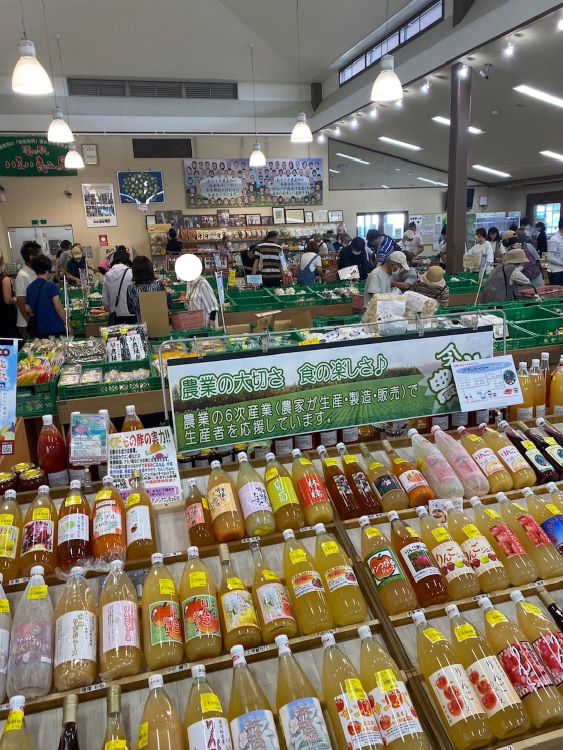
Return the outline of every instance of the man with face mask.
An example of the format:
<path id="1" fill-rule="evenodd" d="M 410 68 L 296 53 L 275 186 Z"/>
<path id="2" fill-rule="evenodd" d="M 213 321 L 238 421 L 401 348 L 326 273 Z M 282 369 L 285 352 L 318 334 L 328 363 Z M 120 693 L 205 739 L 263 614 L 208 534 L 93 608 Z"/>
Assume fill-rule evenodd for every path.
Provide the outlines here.
<path id="1" fill-rule="evenodd" d="M 371 270 L 371 266 L 368 261 L 364 239 L 360 237 L 355 237 L 349 244 L 342 247 L 339 254 L 338 265 L 339 270 L 353 266 L 358 266 L 359 274 L 361 280 L 365 280 Z"/>
<path id="2" fill-rule="evenodd" d="M 515 300 L 519 298 L 521 290 L 531 286 L 529 279 L 525 276 L 522 270 L 527 261 L 526 253 L 517 246 L 517 239 L 516 232 L 509 230 L 503 234 L 502 243 L 507 250 L 503 257 L 503 262 L 497 266 L 488 278 L 482 296 L 482 302 L 492 302 L 501 303 Z"/>
<path id="3" fill-rule="evenodd" d="M 385 259 L 382 264 L 378 265 L 375 269 L 371 271 L 367 279 L 364 292 L 364 306 L 367 308 L 371 299 L 374 294 L 385 294 L 391 292 L 391 280 L 392 274 L 396 272 L 402 266 L 392 260 L 392 256 L 402 255 L 404 258 L 404 254 L 399 251 L 392 254 Z"/>

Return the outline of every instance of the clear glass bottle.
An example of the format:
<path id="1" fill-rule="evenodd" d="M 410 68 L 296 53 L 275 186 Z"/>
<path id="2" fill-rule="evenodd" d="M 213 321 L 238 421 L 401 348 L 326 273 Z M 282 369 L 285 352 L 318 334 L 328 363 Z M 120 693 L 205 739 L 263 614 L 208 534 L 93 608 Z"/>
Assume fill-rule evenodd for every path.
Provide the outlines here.
<path id="1" fill-rule="evenodd" d="M 509 406 L 509 421 L 522 420 L 526 421 L 533 419 L 534 407 L 534 384 L 528 372 L 527 366 L 527 362 L 519 362 L 519 368 L 517 372 L 519 382 L 522 395 L 522 403 Z"/>
<path id="2" fill-rule="evenodd" d="M 192 684 L 186 706 L 184 717 L 184 729 L 187 734 L 189 750 L 203 750 L 214 747 L 218 750 L 231 750 L 232 746 L 229 724 L 225 716 L 220 699 L 212 689 L 206 677 L 206 670 L 204 665 L 193 665 L 192 670 Z"/>
<path id="3" fill-rule="evenodd" d="M 333 509 L 329 495 L 322 479 L 314 465 L 309 459 L 304 457 L 299 449 L 295 448 L 292 452 L 293 457 L 292 468 L 292 480 L 304 512 L 307 525 L 313 525 L 320 522 L 329 524 L 333 519 Z"/>
<path id="4" fill-rule="evenodd" d="M 180 717 L 173 703 L 165 691 L 162 674 L 155 674 L 150 676 L 148 680 L 149 692 L 143 710 L 139 727 L 137 747 L 141 750 L 145 748 L 149 750 L 186 750 L 186 738 Z"/>
<path id="5" fill-rule="evenodd" d="M 476 496 L 481 497 L 485 495 L 489 492 L 489 482 L 479 467 L 461 443 L 452 436 L 442 430 L 435 425 L 432 430 L 437 447 L 443 454 L 459 478 L 464 489 L 464 497 Z"/>
<path id="6" fill-rule="evenodd" d="M 460 442 L 487 478 L 489 483 L 489 492 L 494 495 L 497 492 L 507 492 L 513 488 L 513 481 L 511 475 L 494 452 L 480 435 L 470 432 L 464 427 L 458 427 L 458 433 L 460 436 Z"/>
<path id="7" fill-rule="evenodd" d="M 126 533 L 125 510 L 121 496 L 114 484 L 111 476 L 107 475 L 103 479 L 102 488 L 96 495 L 92 511 L 92 550 L 95 561 L 108 566 L 113 560 L 126 561 Z"/>
<path id="8" fill-rule="evenodd" d="M 120 685 L 109 685 L 107 692 L 107 716 L 106 729 L 102 748 L 119 748 L 119 750 L 132 750 L 128 742 L 121 713 L 121 689 Z M 117 744 L 120 742 L 125 744 Z"/>
<path id="9" fill-rule="evenodd" d="M 411 428 L 407 433 L 411 443 L 418 467 L 425 477 L 438 497 L 463 497 L 464 487 L 444 456 L 438 448 L 426 438 L 418 433 L 417 429 Z"/>
<path id="10" fill-rule="evenodd" d="M 538 418 L 546 416 L 546 379 L 540 367 L 540 359 L 532 359 L 529 374 L 530 379 L 532 384 L 534 401 L 534 417 Z"/>
<path id="11" fill-rule="evenodd" d="M 387 440 L 383 440 L 382 445 L 390 461 L 393 474 L 398 479 L 409 499 L 409 507 L 415 507 L 419 505 L 426 505 L 430 500 L 434 500 L 436 497 L 434 490 L 432 489 L 423 475 L 417 468 L 415 463 L 403 457 L 398 455 Z"/>
<path id="12" fill-rule="evenodd" d="M 359 504 L 348 479 L 343 471 L 340 467 L 338 459 L 333 457 L 329 457 L 325 446 L 321 445 L 317 447 L 317 452 L 322 462 L 324 481 L 333 503 L 341 519 L 344 520 L 358 517 L 361 513 Z"/>
<path id="13" fill-rule="evenodd" d="M 250 550 L 252 554 L 254 569 L 252 589 L 252 597 L 255 609 L 257 613 L 264 643 L 272 643 L 277 635 L 284 634 L 293 638 L 297 632 L 297 626 L 288 595 L 277 574 L 268 568 L 264 560 L 258 539 L 250 542 Z"/>
<path id="14" fill-rule="evenodd" d="M 57 543 L 58 565 L 64 572 L 68 572 L 74 566 L 83 564 L 91 560 L 92 552 L 90 524 L 91 509 L 88 501 L 81 491 L 81 482 L 77 480 L 72 480 L 70 486 L 69 492 L 59 507 Z"/>
<path id="15" fill-rule="evenodd" d="M 144 429 L 143 423 L 136 413 L 136 409 L 134 405 L 126 405 L 126 415 L 122 425 L 121 432 L 128 432 L 133 431 L 140 430 Z"/>
<path id="16" fill-rule="evenodd" d="M 265 486 L 257 472 L 251 465 L 245 452 L 240 452 L 237 457 L 239 464 L 236 487 L 245 523 L 246 532 L 248 536 L 265 536 L 273 532 L 275 528 L 275 519 Z"/>
<path id="17" fill-rule="evenodd" d="M 273 453 L 269 452 L 265 457 L 267 462 L 266 464 L 264 477 L 266 489 L 274 514 L 278 531 L 282 531 L 286 529 L 301 529 L 305 524 L 305 518 L 289 473 L 285 467 L 278 461 Z"/>
<path id="18" fill-rule="evenodd" d="M 0 570 L 6 583 L 17 577 L 21 554 L 23 519 L 15 490 L 7 490 L 0 502 Z"/>
<path id="19" fill-rule="evenodd" d="M 360 443 L 359 447 L 365 463 L 367 476 L 380 502 L 384 512 L 409 508 L 409 498 L 398 480 L 381 461 L 376 460 L 365 444 Z"/>
<path id="20" fill-rule="evenodd" d="M 163 555 L 155 552 L 151 557 L 151 567 L 144 581 L 141 602 L 144 658 L 147 668 L 152 671 L 173 666 L 182 662 L 184 652 L 182 626 L 180 612 L 180 604 L 178 592 L 173 577 L 163 563 Z"/>
<path id="21" fill-rule="evenodd" d="M 149 559 L 157 550 L 156 528 L 153 509 L 151 500 L 143 485 L 142 471 L 136 469 L 132 473 L 129 483 L 131 488 L 126 503 L 127 558 L 132 561 Z"/>
<path id="22" fill-rule="evenodd" d="M 186 659 L 191 662 L 214 657 L 221 653 L 222 643 L 220 623 L 218 610 L 217 591 L 213 577 L 207 566 L 199 557 L 199 551 L 197 547 L 189 547 L 188 552 L 188 558 L 181 577 L 180 586 L 180 597 L 182 608 L 184 639 L 184 648 Z"/>
<path id="23" fill-rule="evenodd" d="M 32 750 L 30 739 L 25 724 L 24 716 L 25 700 L 25 696 L 21 695 L 15 695 L 10 698 L 9 705 L 9 712 L 0 741 L 0 750 Z"/>
<path id="24" fill-rule="evenodd" d="M 131 581 L 123 569 L 123 561 L 115 560 L 110 563 L 110 571 L 104 582 L 99 601 L 100 676 L 107 681 L 138 674 L 141 668 L 142 656 L 140 645 L 140 632 L 137 605 L 137 594 Z"/>
<path id="25" fill-rule="evenodd" d="M 258 646 L 262 640 L 258 619 L 251 595 L 243 582 L 236 574 L 233 568 L 227 544 L 220 544 L 218 551 L 221 564 L 222 574 L 219 590 L 219 613 L 225 648 L 229 650 L 235 645 L 240 644 L 247 648 L 252 648 Z"/>
<path id="26" fill-rule="evenodd" d="M 513 489 L 520 489 L 534 484 L 536 480 L 536 476 L 534 471 L 524 456 L 522 456 L 512 442 L 505 434 L 494 429 L 483 423 L 479 425 L 479 430 L 484 441 L 496 454 L 511 476 L 513 484 Z"/>
<path id="27" fill-rule="evenodd" d="M 365 513 L 371 514 L 381 512 L 382 506 L 377 496 L 373 490 L 361 466 L 357 457 L 349 452 L 345 444 L 342 442 L 337 444 L 336 448 L 342 460 L 344 473 L 353 491 L 360 509 Z"/>
<path id="28" fill-rule="evenodd" d="M 57 566 L 57 546 L 58 516 L 56 508 L 49 494 L 49 488 L 46 484 L 38 488 L 38 494 L 28 507 L 24 519 L 24 524 L 22 540 L 20 564 L 20 574 L 24 576 L 29 575 L 31 569 L 37 565 L 41 565 L 47 575 L 54 573 Z"/>
<path id="29" fill-rule="evenodd" d="M 200 546 L 204 547 L 215 543 L 215 538 L 213 534 L 211 516 L 207 499 L 199 490 L 196 478 L 192 478 L 187 481 L 189 489 L 185 499 L 184 510 L 185 518 L 190 544 L 194 546 Z"/>
<path id="30" fill-rule="evenodd" d="M 244 538 L 245 530 L 244 521 L 239 501 L 233 482 L 227 473 L 222 469 L 220 461 L 211 461 L 211 471 L 208 482 L 207 498 L 209 504 L 214 536 L 218 542 L 225 542 Z"/>
<path id="31" fill-rule="evenodd" d="M 7 598 L 2 585 L 3 581 L 3 577 L 0 572 L 0 702 L 4 702 L 6 695 L 7 667 L 8 663 L 11 626 L 12 626 L 12 620 L 10 612 L 10 604 Z"/>

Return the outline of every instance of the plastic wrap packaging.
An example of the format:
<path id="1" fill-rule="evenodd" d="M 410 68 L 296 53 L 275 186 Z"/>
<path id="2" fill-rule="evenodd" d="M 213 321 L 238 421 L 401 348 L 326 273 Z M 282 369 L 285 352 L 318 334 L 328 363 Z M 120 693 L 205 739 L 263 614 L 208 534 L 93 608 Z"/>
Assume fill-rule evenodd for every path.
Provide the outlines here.
<path id="1" fill-rule="evenodd" d="M 100 334 L 102 339 L 105 343 L 107 354 L 107 358 L 109 362 L 140 360 L 147 358 L 149 354 L 149 346 L 147 326 L 144 322 L 143 324 L 124 325 L 126 324 L 103 327 L 100 327 Z"/>

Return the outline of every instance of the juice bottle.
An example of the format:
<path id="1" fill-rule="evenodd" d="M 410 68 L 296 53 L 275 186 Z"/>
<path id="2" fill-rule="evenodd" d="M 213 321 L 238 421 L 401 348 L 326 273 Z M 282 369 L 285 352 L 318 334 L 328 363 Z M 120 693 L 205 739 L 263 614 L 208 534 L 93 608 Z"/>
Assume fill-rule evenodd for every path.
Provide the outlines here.
<path id="1" fill-rule="evenodd" d="M 115 560 L 125 561 L 126 557 L 125 511 L 121 496 L 115 487 L 111 476 L 107 475 L 103 479 L 103 485 L 96 495 L 92 511 L 92 552 L 95 560 L 103 564 L 108 564 Z"/>
<path id="2" fill-rule="evenodd" d="M 142 474 L 140 470 L 134 470 L 129 481 L 131 489 L 126 502 L 126 525 L 127 547 L 126 554 L 128 559 L 132 561 L 149 559 L 152 554 L 157 551 L 156 532 L 154 514 L 151 500 L 143 485 Z"/>
<path id="3" fill-rule="evenodd" d="M 37 451 L 40 468 L 45 472 L 49 486 L 54 487 L 66 486 L 69 484 L 68 463 L 68 454 L 64 439 L 58 429 L 53 423 L 53 419 L 52 415 L 48 414 L 42 417 L 42 422 L 43 426 L 38 438 Z"/>
<path id="4" fill-rule="evenodd" d="M 0 741 L 0 750 L 32 750 L 32 746 L 30 740 L 26 727 L 24 718 L 25 696 L 21 695 L 15 695 L 9 699 L 9 712 Z"/>
<path id="5" fill-rule="evenodd" d="M 457 750 L 468 750 L 489 744 L 492 738 L 485 711 L 472 684 L 467 676 L 466 671 L 443 634 L 435 628 L 429 626 L 422 611 L 418 610 L 411 615 L 417 628 L 417 651 L 420 668 L 445 727 Z"/>
<path id="6" fill-rule="evenodd" d="M 542 587 L 537 588 L 536 592 L 538 597 L 542 602 L 556 624 L 560 632 L 563 633 L 563 611 L 559 606 L 551 594 L 542 586 Z"/>
<path id="7" fill-rule="evenodd" d="M 7 490 L 0 502 L 0 572 L 6 582 L 17 577 L 22 543 L 23 520 L 19 504 L 16 498 L 16 490 Z"/>
<path id="8" fill-rule="evenodd" d="M 230 650 L 233 645 L 240 644 L 247 648 L 253 648 L 261 643 L 261 634 L 256 611 L 250 594 L 242 581 L 234 572 L 227 544 L 221 544 L 218 549 L 222 572 L 222 576 L 219 588 L 219 614 L 225 649 Z"/>
<path id="9" fill-rule="evenodd" d="M 333 519 L 333 509 L 329 495 L 321 477 L 310 460 L 302 456 L 301 451 L 297 448 L 292 451 L 293 458 L 292 469 L 292 481 L 305 515 L 306 525 L 313 525 L 318 522 L 331 523 Z"/>
<path id="10" fill-rule="evenodd" d="M 116 434 L 117 430 L 113 422 L 109 416 L 109 411 L 105 409 L 98 410 L 98 414 L 105 417 L 107 421 L 107 426 L 108 436 L 112 434 Z M 107 461 L 105 461 L 97 465 L 97 475 L 101 481 L 101 479 L 108 474 L 107 465 Z"/>
<path id="11" fill-rule="evenodd" d="M 526 499 L 529 513 L 536 522 L 540 525 L 542 530 L 561 555 L 563 555 L 563 514 L 559 507 L 550 501 L 550 498 L 536 496 L 530 488 L 525 488 L 522 493 Z"/>
<path id="12" fill-rule="evenodd" d="M 549 491 L 550 495 L 549 499 L 551 503 L 558 507 L 563 514 L 563 491 L 559 490 L 555 482 L 548 482 L 545 488 Z"/>
<path id="13" fill-rule="evenodd" d="M 446 606 L 446 612 L 450 620 L 451 645 L 454 657 L 464 668 L 471 683 L 480 696 L 493 735 L 500 740 L 526 732 L 530 727 L 529 718 L 518 696 L 491 647 L 482 634 L 466 619 L 460 615 L 458 607 L 454 604 Z"/>
<path id="14" fill-rule="evenodd" d="M 509 472 L 501 462 L 497 456 L 480 435 L 470 432 L 464 427 L 459 426 L 458 431 L 460 438 L 460 442 L 484 474 L 489 483 L 489 490 L 491 494 L 496 494 L 496 492 L 507 492 L 513 488 L 513 481 Z"/>
<path id="15" fill-rule="evenodd" d="M 513 484 L 513 489 L 520 489 L 523 487 L 533 485 L 536 480 L 535 472 L 527 461 L 520 453 L 505 434 L 500 432 L 483 423 L 479 425 L 479 430 L 484 441 L 497 455 L 511 476 Z"/>
<path id="16" fill-rule="evenodd" d="M 293 530 L 289 529 L 283 532 L 285 543 L 283 557 L 283 569 L 285 582 L 300 631 L 305 635 L 325 631 L 335 626 L 328 603 L 327 593 L 324 587 L 322 579 L 305 547 L 296 539 Z"/>
<path id="17" fill-rule="evenodd" d="M 386 612 L 391 615 L 414 609 L 418 606 L 414 590 L 411 585 L 396 554 L 391 547 L 391 543 L 377 526 L 371 526 L 368 516 L 362 516 L 359 520 L 361 531 L 361 555 L 362 559 L 369 569 L 373 577 L 377 593 Z"/>
<path id="18" fill-rule="evenodd" d="M 63 571 L 67 572 L 75 565 L 79 565 L 91 558 L 92 552 L 90 529 L 90 506 L 86 498 L 81 491 L 81 482 L 73 479 L 70 484 L 70 490 L 59 508 L 58 527 L 58 545 L 57 549 L 58 565 Z"/>
<path id="19" fill-rule="evenodd" d="M 476 496 L 481 497 L 489 493 L 489 481 L 464 447 L 453 437 L 435 425 L 432 430 L 437 447 L 444 455 L 459 478 L 464 488 L 464 497 Z"/>
<path id="20" fill-rule="evenodd" d="M 215 543 L 215 538 L 213 534 L 210 510 L 207 498 L 202 495 L 197 485 L 197 480 L 193 478 L 188 480 L 189 491 L 185 499 L 184 512 L 186 525 L 190 544 L 196 546 L 208 546 Z"/>
<path id="21" fill-rule="evenodd" d="M 422 607 L 447 601 L 448 594 L 439 570 L 432 556 L 416 531 L 409 525 L 400 519 L 396 511 L 391 511 L 388 515 L 391 526 L 391 542 L 394 550 L 401 560 L 410 582 L 414 589 L 418 602 Z"/>
<path id="22" fill-rule="evenodd" d="M 302 528 L 305 524 L 305 518 L 288 471 L 275 457 L 270 451 L 266 456 L 266 464 L 264 477 L 266 489 L 274 514 L 278 531 L 282 531 L 288 528 L 296 530 Z"/>
<path id="23" fill-rule="evenodd" d="M 484 611 L 485 637 L 496 654 L 503 668 L 521 700 L 533 727 L 537 729 L 558 724 L 563 720 L 563 703 L 558 691 L 553 685 L 551 677 L 520 629 L 508 620 L 500 610 L 494 608 L 488 597 L 480 597 L 479 604 Z"/>
<path id="24" fill-rule="evenodd" d="M 0 667 L 0 700 L 3 702 L 6 696 L 6 673 L 9 655 L 9 651 L 10 635 L 12 620 L 10 612 L 10 605 L 2 585 L 3 581 L 3 577 L 0 572 Z"/>
<path id="25" fill-rule="evenodd" d="M 409 507 L 409 498 L 398 480 L 388 469 L 384 464 L 376 460 L 365 444 L 360 443 L 359 447 L 363 457 L 366 468 L 366 473 L 375 493 L 379 500 L 384 511 L 397 510 L 405 509 Z"/>
<path id="26" fill-rule="evenodd" d="M 532 441 L 527 438 L 520 430 L 515 430 L 503 419 L 498 426 L 499 430 L 504 432 L 524 458 L 525 457 L 532 467 L 535 473 L 537 484 L 546 483 L 550 481 L 556 481 L 558 478 L 558 473 L 537 448 Z"/>
<path id="27" fill-rule="evenodd" d="M 307 676 L 291 652 L 286 635 L 279 635 L 275 640 L 279 655 L 276 697 L 276 704 L 283 736 L 287 750 L 330 750 L 332 746 L 317 693 Z"/>
<path id="28" fill-rule="evenodd" d="M 174 581 L 170 573 L 163 563 L 163 555 L 155 552 L 151 557 L 151 568 L 144 581 L 141 601 L 144 659 L 149 671 L 161 669 L 179 664 L 182 660 L 184 652 L 179 595 Z"/>
<path id="29" fill-rule="evenodd" d="M 563 446 L 563 434 L 553 425 L 545 419 L 541 418 L 536 420 L 536 425 L 547 435 L 555 439 L 555 440 L 559 445 Z"/>
<path id="30" fill-rule="evenodd" d="M 221 467 L 220 461 L 214 460 L 211 464 L 211 471 L 208 482 L 207 498 L 209 503 L 213 532 L 217 541 L 224 542 L 243 538 L 245 531 L 244 521 L 235 488 L 229 476 Z"/>
<path id="31" fill-rule="evenodd" d="M 540 371 L 545 382 L 546 408 L 547 410 L 547 406 L 550 402 L 550 391 L 551 379 L 550 364 L 549 362 L 550 356 L 548 352 L 542 352 L 541 354 Z"/>
<path id="32" fill-rule="evenodd" d="M 358 634 L 361 640 L 360 665 L 360 677 L 362 685 L 368 693 L 370 703 L 386 748 L 393 750 L 427 750 L 428 744 L 402 676 L 395 662 L 383 648 L 377 639 L 373 637 L 369 625 L 358 627 Z"/>
<path id="33" fill-rule="evenodd" d="M 497 498 L 500 504 L 501 516 L 518 538 L 532 559 L 540 578 L 549 578 L 563 575 L 563 558 L 558 552 L 542 529 L 527 510 L 517 502 L 512 502 L 502 493 L 498 493 Z"/>
<path id="34" fill-rule="evenodd" d="M 563 447 L 553 438 L 544 434 L 544 432 L 537 427 L 529 427 L 521 421 L 517 421 L 514 426 L 523 433 L 536 447 L 552 465 L 559 475 L 559 479 L 563 479 Z"/>
<path id="35" fill-rule="evenodd" d="M 522 401 L 518 404 L 509 405 L 509 421 L 520 420 L 531 420 L 534 415 L 534 395 L 535 385 L 531 376 L 529 375 L 526 362 L 520 362 L 517 374 L 522 396 Z"/>
<path id="36" fill-rule="evenodd" d="M 478 498 L 471 498 L 470 502 L 474 510 L 475 524 L 481 532 L 486 537 L 508 573 L 511 585 L 518 586 L 533 582 L 539 578 L 533 561 L 522 544 L 511 529 L 502 518 L 497 511 L 483 505 Z"/>
<path id="37" fill-rule="evenodd" d="M 130 579 L 123 571 L 123 561 L 114 559 L 110 564 L 110 571 L 106 578 L 100 595 L 99 606 L 100 677 L 106 681 L 138 674 L 141 667 L 142 655 L 140 645 L 140 633 L 138 617 L 136 591 Z"/>
<path id="38" fill-rule="evenodd" d="M 357 503 L 362 511 L 369 514 L 380 512 L 382 510 L 382 506 L 372 488 L 366 475 L 361 467 L 357 457 L 349 453 L 345 444 L 341 442 L 337 444 L 336 448 L 342 459 L 344 473 L 355 496 Z"/>
<path id="39" fill-rule="evenodd" d="M 24 519 L 22 539 L 20 565 L 20 575 L 27 576 L 34 565 L 42 565 L 46 574 L 53 574 L 57 566 L 57 525 L 58 517 L 56 508 L 50 497 L 48 486 L 42 485 L 38 490 L 38 494 L 28 507 Z"/>
<path id="40" fill-rule="evenodd" d="M 533 388 L 534 404 L 534 417 L 544 417 L 546 413 L 546 379 L 540 367 L 540 359 L 532 359 L 529 375 Z"/>
<path id="41" fill-rule="evenodd" d="M 163 677 L 159 674 L 150 675 L 148 680 L 149 692 L 143 710 L 139 727 L 137 748 L 150 750 L 186 750 L 186 739 L 181 720 L 175 707 L 164 689 Z"/>
<path id="42" fill-rule="evenodd" d="M 414 507 L 427 504 L 431 500 L 435 499 L 436 495 L 422 474 L 416 467 L 414 463 L 398 455 L 387 440 L 383 440 L 382 445 L 391 463 L 391 468 L 394 475 L 398 479 L 409 499 L 409 507 Z"/>
<path id="43" fill-rule="evenodd" d="M 417 511 L 420 521 L 420 537 L 431 553 L 445 581 L 450 599 L 458 599 L 475 596 L 479 591 L 479 582 L 458 543 L 454 541 L 446 528 L 430 515 L 425 507 L 418 507 Z"/>
<path id="44" fill-rule="evenodd" d="M 315 568 L 321 575 L 327 594 L 328 603 L 334 622 L 338 627 L 363 622 L 367 616 L 367 606 L 352 566 L 352 562 L 335 538 L 327 533 L 323 524 L 316 524 L 314 528 L 317 535 L 315 550 Z"/>
<path id="45" fill-rule="evenodd" d="M 115 748 L 121 750 L 130 750 L 130 746 L 127 741 L 125 730 L 121 713 L 121 689 L 120 685 L 109 685 L 107 693 L 107 716 L 106 729 L 104 737 L 104 742 L 102 746 L 104 750 L 112 750 Z"/>
<path id="46" fill-rule="evenodd" d="M 248 536 L 265 536 L 275 531 L 275 519 L 265 486 L 257 472 L 251 465 L 245 452 L 240 452 L 238 456 L 239 468 L 236 487 L 245 523 L 246 532 Z"/>
<path id="47" fill-rule="evenodd" d="M 265 564 L 258 540 L 253 540 L 250 544 L 254 567 L 254 572 L 252 588 L 252 597 L 255 609 L 257 613 L 264 643 L 272 643 L 277 635 L 284 634 L 293 638 L 297 632 L 297 626 L 288 595 L 278 576 Z"/>
<path id="48" fill-rule="evenodd" d="M 187 733 L 188 747 L 192 750 L 203 750 L 207 748 L 215 748 L 219 750 L 232 750 L 232 745 L 229 724 L 224 714 L 220 699 L 212 689 L 206 677 L 206 670 L 204 665 L 193 665 L 192 670 L 192 684 L 186 706 L 184 718 L 184 729 Z"/>
<path id="49" fill-rule="evenodd" d="M 79 745 L 77 727 L 77 719 L 78 697 L 76 694 L 67 694 L 63 700 L 62 728 L 58 746 L 58 750 L 79 750 Z"/>
<path id="50" fill-rule="evenodd" d="M 546 617 L 542 610 L 536 605 L 527 602 L 520 591 L 511 591 L 510 598 L 515 603 L 518 626 L 534 649 L 538 657 L 547 669 L 555 686 L 559 688 L 560 693 L 563 694 L 563 635 L 552 621 Z"/>
<path id="51" fill-rule="evenodd" d="M 267 698 L 248 666 L 244 654 L 244 647 L 240 645 L 235 645 L 230 650 L 233 662 L 233 668 L 229 708 L 229 718 L 234 750 L 253 750 L 257 748 L 270 748 L 274 750 L 279 750 L 280 746 L 272 711 Z"/>
<path id="52" fill-rule="evenodd" d="M 321 638 L 324 649 L 322 676 L 323 694 L 336 739 L 338 750 L 347 750 L 350 746 L 356 750 L 376 750 L 384 744 L 367 694 L 355 669 L 350 662 L 336 646 L 334 636 L 330 633 L 324 633 Z"/>
<path id="53" fill-rule="evenodd" d="M 317 448 L 317 452 L 322 462 L 324 480 L 328 491 L 333 503 L 336 508 L 341 519 L 349 519 L 358 517 L 361 512 L 355 495 L 346 476 L 340 467 L 337 458 L 329 457 L 325 445 L 321 445 Z"/>
<path id="54" fill-rule="evenodd" d="M 550 407 L 549 412 L 558 416 L 563 414 L 563 355 L 561 355 L 559 363 L 551 375 L 550 394 Z"/>
<path id="55" fill-rule="evenodd" d="M 410 439 L 415 457 L 417 462 L 417 466 L 429 482 L 437 497 L 463 497 L 464 489 L 460 481 L 446 459 L 434 444 L 419 434 L 417 430 L 413 428 L 406 433 Z"/>
<path id="56" fill-rule="evenodd" d="M 180 598 L 182 609 L 184 640 L 184 648 L 186 659 L 190 662 L 215 657 L 221 653 L 222 642 L 217 599 L 217 591 L 212 575 L 204 562 L 200 560 L 198 548 L 193 546 L 188 549 L 188 558 L 181 577 L 180 586 Z"/>
<path id="57" fill-rule="evenodd" d="M 73 690 L 92 684 L 95 680 L 97 672 L 97 610 L 92 592 L 84 579 L 85 572 L 83 568 L 74 567 L 59 598 L 54 612 L 55 626 L 54 685 L 57 691 Z"/>
<path id="58" fill-rule="evenodd" d="M 122 425 L 121 432 L 128 432 L 132 431 L 141 430 L 145 428 L 140 418 L 137 416 L 135 406 L 133 405 L 126 405 L 126 415 Z"/>

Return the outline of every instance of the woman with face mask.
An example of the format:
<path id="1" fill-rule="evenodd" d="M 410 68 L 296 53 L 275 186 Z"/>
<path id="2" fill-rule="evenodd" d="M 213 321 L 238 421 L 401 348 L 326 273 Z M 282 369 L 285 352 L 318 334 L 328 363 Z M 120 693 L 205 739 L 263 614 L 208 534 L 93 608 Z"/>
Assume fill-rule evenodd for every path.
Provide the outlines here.
<path id="1" fill-rule="evenodd" d="M 527 261 L 526 253 L 518 246 L 516 232 L 509 230 L 502 235 L 502 243 L 506 250 L 501 264 L 497 266 L 488 278 L 482 296 L 482 302 L 491 302 L 502 303 L 518 299 L 522 290 L 531 286 L 529 279 L 523 274 L 522 269 Z"/>

